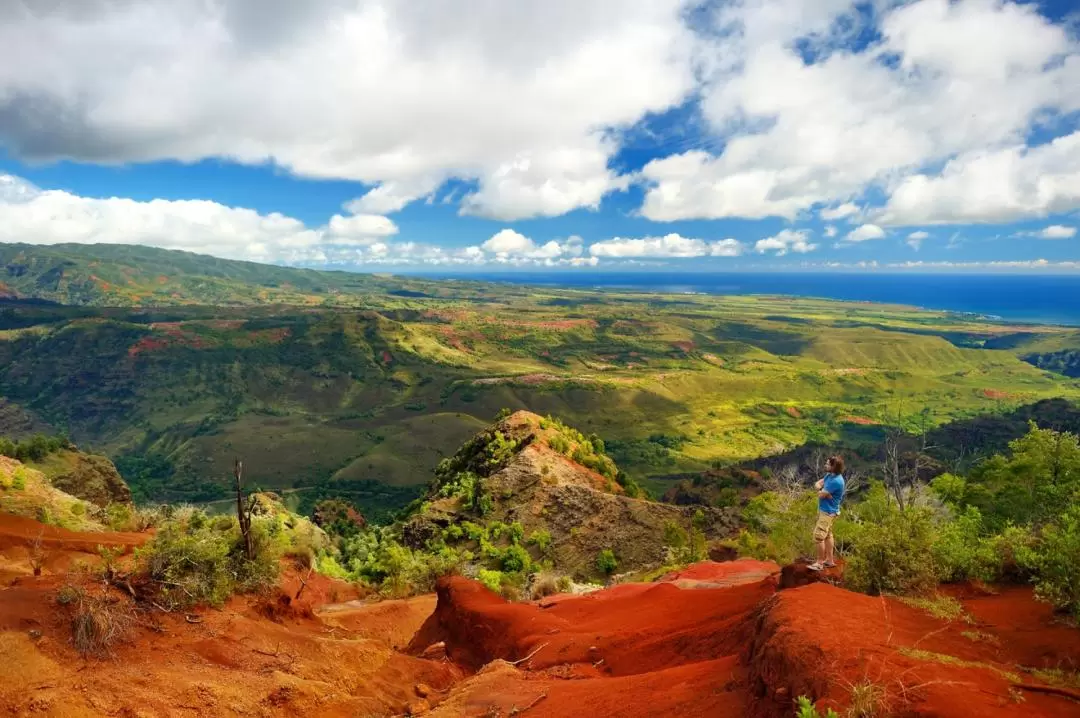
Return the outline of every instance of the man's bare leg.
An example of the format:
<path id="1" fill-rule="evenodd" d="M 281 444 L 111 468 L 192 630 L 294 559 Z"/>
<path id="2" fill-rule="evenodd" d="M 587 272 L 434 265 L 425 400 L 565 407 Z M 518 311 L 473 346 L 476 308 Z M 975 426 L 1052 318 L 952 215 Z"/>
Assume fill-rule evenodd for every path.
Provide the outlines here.
<path id="1" fill-rule="evenodd" d="M 833 535 L 830 533 L 823 544 L 819 544 L 819 546 L 823 546 L 824 556 L 823 563 L 830 564 L 835 563 L 835 543 Z"/>
<path id="2" fill-rule="evenodd" d="M 825 541 L 816 542 L 816 562 L 821 565 L 826 559 L 827 554 L 826 543 Z"/>

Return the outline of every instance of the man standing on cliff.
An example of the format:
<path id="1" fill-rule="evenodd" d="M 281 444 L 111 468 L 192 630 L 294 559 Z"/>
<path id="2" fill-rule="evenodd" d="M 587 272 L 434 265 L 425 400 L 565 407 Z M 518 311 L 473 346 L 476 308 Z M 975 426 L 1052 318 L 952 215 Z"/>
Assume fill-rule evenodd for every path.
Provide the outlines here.
<path id="1" fill-rule="evenodd" d="M 813 533 L 817 556 L 816 561 L 807 568 L 816 571 L 835 566 L 835 544 L 833 532 L 833 524 L 839 512 L 845 491 L 845 481 L 843 476 L 844 462 L 840 456 L 831 456 L 827 462 L 827 472 L 824 478 L 817 481 L 815 487 L 818 492 L 818 517 Z"/>

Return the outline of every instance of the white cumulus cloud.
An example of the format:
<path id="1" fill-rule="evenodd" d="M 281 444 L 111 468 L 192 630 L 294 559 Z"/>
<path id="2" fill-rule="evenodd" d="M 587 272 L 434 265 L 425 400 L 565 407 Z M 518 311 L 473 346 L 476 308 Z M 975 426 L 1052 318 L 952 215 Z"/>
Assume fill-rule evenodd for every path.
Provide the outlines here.
<path id="1" fill-rule="evenodd" d="M 847 242 L 860 242 L 884 238 L 886 235 L 882 228 L 874 224 L 867 223 L 859 226 L 844 237 Z"/>
<path id="2" fill-rule="evenodd" d="M 88 198 L 57 190 L 42 190 L 20 178 L 0 175 L 0 241 L 43 244 L 80 243 L 138 244 L 210 254 L 226 258 L 274 261 L 302 256 L 322 244 L 328 229 L 310 229 L 301 221 L 278 213 L 262 214 L 250 209 L 230 207 L 208 200 L 162 200 L 138 201 L 125 198 Z M 345 238 L 355 241 L 385 237 L 386 226 L 379 227 L 385 234 L 362 235 L 362 226 L 350 226 L 346 218 L 337 217 Z"/>
<path id="3" fill-rule="evenodd" d="M 714 150 L 695 149 L 649 162 L 640 173 L 648 188 L 641 214 L 653 220 L 778 216 L 794 220 L 817 206 L 826 221 L 855 215 L 854 198 L 878 191 L 889 198 L 883 214 L 875 219 L 871 206 L 862 210 L 878 225 L 995 222 L 1066 211 L 1080 206 L 1079 167 L 1071 138 L 1036 147 L 1025 147 L 1025 137 L 1048 118 L 1067 118 L 1080 109 L 1080 46 L 1065 25 L 1040 16 L 1037 4 L 989 0 L 929 0 L 861 5 L 840 0 L 747 0 L 720 4 L 713 14 L 715 34 L 700 49 L 703 71 L 702 110 L 714 136 Z M 873 33 L 879 38 L 867 44 L 853 44 L 857 37 Z"/>
<path id="4" fill-rule="evenodd" d="M 809 242 L 809 232 L 805 230 L 791 230 L 785 229 L 770 237 L 759 240 L 755 243 L 755 251 L 762 254 L 772 252 L 777 256 L 784 256 L 790 252 L 807 253 L 817 249 L 818 245 Z"/>
<path id="5" fill-rule="evenodd" d="M 919 230 L 909 233 L 905 241 L 909 246 L 916 250 L 920 249 L 923 241 L 929 238 L 930 234 L 925 231 Z"/>
<path id="6" fill-rule="evenodd" d="M 739 241 L 732 238 L 710 241 L 694 238 L 685 238 L 675 232 L 661 237 L 629 238 L 614 238 L 593 243 L 589 248 L 589 253 L 595 257 L 628 258 L 689 258 L 710 256 L 719 257 L 737 257 L 743 252 L 743 246 Z"/>
<path id="7" fill-rule="evenodd" d="M 583 246 L 580 237 L 572 236 L 563 241 L 552 239 L 540 246 L 530 238 L 510 228 L 505 228 L 478 246 L 484 261 L 522 265 L 536 264 L 546 266 L 596 266 L 595 258 L 581 258 Z"/>
<path id="8" fill-rule="evenodd" d="M 1080 131 L 1033 148 L 1018 145 L 991 151 L 976 151 L 949 161 L 938 175 L 914 174 L 898 182 L 877 221 L 885 225 L 1007 222 L 1069 211 L 1080 204 Z"/>
<path id="9" fill-rule="evenodd" d="M 0 3 L 0 142 L 18 157 L 48 161 L 61 159 L 113 163 L 222 158 L 251 165 L 270 162 L 298 176 L 355 180 L 374 185 L 350 210 L 362 214 L 391 214 L 454 177 L 476 182 L 476 190 L 464 197 L 463 211 L 503 219 L 556 215 L 581 207 L 596 207 L 606 193 L 626 185 L 608 163 L 618 148 L 608 133 L 680 103 L 694 90 L 693 33 L 685 21 L 686 0 L 617 0 L 453 3 L 440 0 L 215 0 L 208 2 L 88 0 Z"/>
<path id="10" fill-rule="evenodd" d="M 390 218 L 374 214 L 334 215 L 324 226 L 308 227 L 300 220 L 277 213 L 263 214 L 247 208 L 229 207 L 209 200 L 161 200 L 139 201 L 123 198 L 88 198 L 57 190 L 43 190 L 20 178 L 0 174 L 0 242 L 25 242 L 39 244 L 80 243 L 136 244 L 207 254 L 225 258 L 319 266 L 379 264 L 390 265 L 453 265 L 514 264 L 552 266 L 596 266 L 596 257 L 582 257 L 583 243 L 579 236 L 539 244 L 512 229 L 503 229 L 479 246 L 449 248 L 411 241 L 391 241 L 400 230 Z"/>
<path id="11" fill-rule="evenodd" d="M 1074 237 L 1077 233 L 1077 227 L 1060 225 L 1051 225 L 1038 232 L 1039 237 L 1045 239 L 1064 239 Z"/>
<path id="12" fill-rule="evenodd" d="M 857 215 L 861 210 L 854 204 L 849 202 L 840 205 L 834 208 L 829 208 L 823 209 L 818 213 L 822 219 L 828 221 L 833 221 Z"/>

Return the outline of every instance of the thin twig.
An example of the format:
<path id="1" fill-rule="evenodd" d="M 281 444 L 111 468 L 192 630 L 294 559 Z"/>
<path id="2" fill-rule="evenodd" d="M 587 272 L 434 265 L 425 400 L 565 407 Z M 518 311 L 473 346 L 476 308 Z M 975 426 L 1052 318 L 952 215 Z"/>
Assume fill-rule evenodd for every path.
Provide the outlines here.
<path id="1" fill-rule="evenodd" d="M 538 696 L 524 708 L 520 709 L 513 707 L 509 713 L 509 716 L 514 716 L 522 714 L 534 707 L 548 697 L 546 692 Z"/>
<path id="2" fill-rule="evenodd" d="M 307 579 L 309 579 L 313 571 L 313 566 L 311 566 L 306 577 L 297 577 L 300 579 L 301 585 L 294 598 L 294 600 L 298 600 L 306 587 L 307 587 Z"/>
<path id="3" fill-rule="evenodd" d="M 512 662 L 508 662 L 512 665 L 515 666 L 530 659 L 538 653 L 538 652 L 549 644 L 545 642 L 532 651 L 532 652 L 523 658 Z"/>
<path id="4" fill-rule="evenodd" d="M 1033 692 L 1039 692 L 1064 697 L 1075 701 L 1080 702 L 1080 692 L 1058 687 L 1021 683 L 1014 683 L 1012 687 Z"/>

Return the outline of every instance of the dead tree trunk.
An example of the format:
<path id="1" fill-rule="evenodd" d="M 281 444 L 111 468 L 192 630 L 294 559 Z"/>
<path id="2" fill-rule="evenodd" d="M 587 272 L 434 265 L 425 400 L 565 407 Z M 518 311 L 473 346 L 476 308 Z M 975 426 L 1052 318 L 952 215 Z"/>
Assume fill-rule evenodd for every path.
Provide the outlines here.
<path id="1" fill-rule="evenodd" d="M 242 463 L 238 458 L 234 465 L 234 471 L 237 506 L 237 515 L 241 534 L 244 540 L 245 556 L 250 561 L 254 560 L 252 540 L 250 531 L 252 506 L 245 506 L 242 485 Z"/>
<path id="2" fill-rule="evenodd" d="M 884 450 L 883 475 L 885 486 L 901 510 L 905 510 L 905 494 L 900 465 L 900 448 L 901 432 L 899 428 L 889 427 L 886 431 L 886 438 L 884 444 Z"/>

